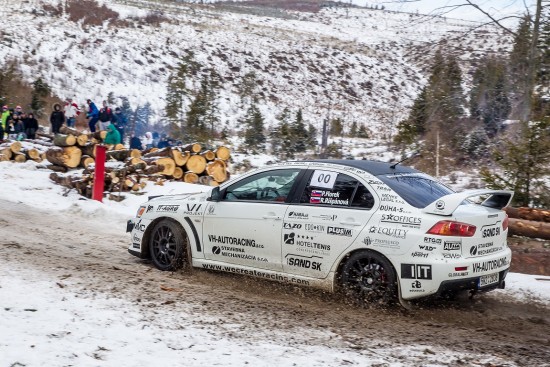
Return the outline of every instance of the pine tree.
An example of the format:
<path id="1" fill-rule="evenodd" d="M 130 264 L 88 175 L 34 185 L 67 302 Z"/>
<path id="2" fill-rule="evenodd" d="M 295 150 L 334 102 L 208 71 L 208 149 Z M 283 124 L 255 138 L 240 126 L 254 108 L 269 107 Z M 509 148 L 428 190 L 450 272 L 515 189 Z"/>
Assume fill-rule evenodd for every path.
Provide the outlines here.
<path id="1" fill-rule="evenodd" d="M 550 5 L 549 7 L 548 14 L 545 18 L 541 32 L 538 46 L 540 57 L 539 67 L 537 75 L 537 82 L 542 89 L 540 92 L 550 94 Z"/>
<path id="2" fill-rule="evenodd" d="M 47 83 L 46 83 L 41 79 L 43 78 L 39 78 L 33 82 L 33 90 L 31 94 L 31 109 L 33 110 L 36 117 L 40 117 L 44 114 L 43 108 L 44 110 L 45 103 L 42 98 L 48 96 L 51 92 L 51 90 Z"/>
<path id="3" fill-rule="evenodd" d="M 513 189 L 515 193 L 514 198 L 514 204 L 522 206 L 537 206 L 550 204 L 547 178 L 550 173 L 550 117 L 541 120 L 529 122 L 521 121 L 521 133 L 518 140 L 506 140 L 493 152 L 495 161 L 501 170 L 493 172 L 486 168 L 482 169 L 480 173 L 489 188 L 498 189 Z"/>
<path id="4" fill-rule="evenodd" d="M 358 131 L 357 137 L 360 138 L 369 138 L 369 133 L 367 129 L 364 124 L 361 124 Z"/>
<path id="5" fill-rule="evenodd" d="M 265 147 L 265 143 L 266 139 L 264 133 L 264 119 L 257 105 L 257 101 L 254 99 L 247 112 L 244 122 L 247 126 L 245 130 L 245 140 L 246 148 L 254 154 L 256 154 L 263 151 Z"/>
<path id="6" fill-rule="evenodd" d="M 342 136 L 343 134 L 343 123 L 341 119 L 342 118 L 335 118 L 330 121 L 330 135 L 335 136 Z"/>
<path id="7" fill-rule="evenodd" d="M 318 131 L 317 130 L 313 125 L 314 124 L 310 123 L 308 125 L 307 137 L 306 144 L 307 149 L 312 149 L 316 148 L 318 144 L 317 139 L 317 135 Z"/>
<path id="8" fill-rule="evenodd" d="M 192 55 L 183 58 L 174 71 L 169 75 L 167 89 L 165 112 L 166 119 L 170 124 L 170 129 L 173 136 L 176 137 L 182 136 L 185 132 L 185 126 L 181 126 L 186 119 L 186 108 L 191 98 L 191 92 L 188 87 L 189 79 L 195 67 L 195 63 L 192 59 Z"/>
<path id="9" fill-rule="evenodd" d="M 291 131 L 293 146 L 295 152 L 305 152 L 306 149 L 307 133 L 303 119 L 302 110 L 300 109 L 296 112 L 296 117 L 291 126 Z"/>
<path id="10" fill-rule="evenodd" d="M 530 62 L 529 58 L 530 52 L 530 46 L 532 37 L 531 20 L 530 16 L 526 16 L 520 21 L 513 43 L 513 48 L 510 54 L 509 63 L 512 91 L 514 96 L 514 111 L 512 111 L 514 117 L 524 120 L 529 119 L 528 112 L 530 109 L 530 94 L 533 92 L 531 88 L 529 77 Z"/>
<path id="11" fill-rule="evenodd" d="M 141 136 L 145 134 L 145 132 L 150 131 L 151 128 L 150 123 L 150 119 L 152 115 L 151 106 L 149 101 L 142 106 L 137 106 L 134 114 L 135 118 L 135 129 L 134 134 L 137 136 Z"/>
<path id="12" fill-rule="evenodd" d="M 350 128 L 349 137 L 353 138 L 357 137 L 358 129 L 357 121 L 353 120 Z"/>
<path id="13" fill-rule="evenodd" d="M 490 57 L 483 62 L 474 73 L 473 80 L 473 86 L 470 92 L 470 113 L 472 117 L 483 121 L 486 132 L 492 137 L 501 129 L 501 124 L 508 116 L 511 109 L 511 105 L 508 96 L 508 87 L 506 77 L 506 68 L 504 63 L 494 57 Z"/>

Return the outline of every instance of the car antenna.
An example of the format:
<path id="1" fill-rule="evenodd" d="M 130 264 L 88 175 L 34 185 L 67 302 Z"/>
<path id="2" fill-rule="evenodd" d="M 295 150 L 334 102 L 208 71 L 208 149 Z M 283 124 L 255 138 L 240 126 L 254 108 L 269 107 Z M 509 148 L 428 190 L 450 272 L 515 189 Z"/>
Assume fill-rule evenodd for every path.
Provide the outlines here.
<path id="1" fill-rule="evenodd" d="M 395 169 L 397 166 L 399 164 L 411 158 L 412 158 L 416 157 L 420 155 L 418 151 L 416 151 L 414 152 L 408 156 L 407 156 L 401 160 L 395 163 L 390 166 L 391 169 Z"/>

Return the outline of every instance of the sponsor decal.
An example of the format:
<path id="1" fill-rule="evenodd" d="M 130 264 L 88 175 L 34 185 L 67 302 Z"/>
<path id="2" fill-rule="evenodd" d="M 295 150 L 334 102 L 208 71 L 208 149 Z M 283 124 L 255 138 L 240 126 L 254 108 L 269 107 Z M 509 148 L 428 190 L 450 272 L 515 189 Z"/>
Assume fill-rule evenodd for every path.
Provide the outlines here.
<path id="1" fill-rule="evenodd" d="M 466 276 L 470 273 L 468 271 L 464 271 L 462 272 L 454 272 L 448 273 L 448 277 L 450 278 L 457 277 Z"/>
<path id="2" fill-rule="evenodd" d="M 233 258 L 248 260 L 267 262 L 266 258 L 257 257 L 257 256 L 245 253 L 244 249 L 240 248 L 224 246 L 212 246 L 212 253 L 216 255 Z"/>
<path id="3" fill-rule="evenodd" d="M 178 208 L 179 210 L 179 205 L 159 205 L 157 208 L 156 212 L 177 212 Z"/>
<path id="4" fill-rule="evenodd" d="M 141 222 L 141 218 L 135 225 L 134 227 L 137 231 L 142 232 L 144 232 L 146 228 L 146 225 L 142 223 Z"/>
<path id="5" fill-rule="evenodd" d="M 482 227 L 481 234 L 482 234 L 482 238 L 493 237 L 497 236 L 501 234 L 501 229 L 499 225 L 498 226 L 499 221 L 498 223 L 497 221 L 497 225 L 491 225 L 492 226 L 488 228 Z"/>
<path id="6" fill-rule="evenodd" d="M 317 224 L 305 224 L 305 230 L 312 232 L 324 232 L 325 230 L 325 226 Z"/>
<path id="7" fill-rule="evenodd" d="M 154 206 L 150 205 L 148 205 L 146 210 L 146 214 L 147 213 L 151 212 L 154 208 Z"/>
<path id="8" fill-rule="evenodd" d="M 412 258 L 413 257 L 416 257 L 427 258 L 429 254 L 427 253 L 422 252 L 418 251 L 411 253 Z"/>
<path id="9" fill-rule="evenodd" d="M 305 220 L 309 219 L 309 215 L 306 213 L 297 212 L 291 211 L 290 213 L 289 211 L 288 217 L 294 219 L 305 219 Z"/>
<path id="10" fill-rule="evenodd" d="M 210 205 L 208 208 L 208 213 L 209 215 L 213 215 L 215 211 L 215 207 L 214 205 Z"/>
<path id="11" fill-rule="evenodd" d="M 460 251 L 461 249 L 461 242 L 459 241 L 445 241 L 444 243 L 443 250 L 450 251 Z"/>
<path id="12" fill-rule="evenodd" d="M 382 247 L 387 247 L 394 248 L 399 246 L 399 241 L 382 239 L 376 238 L 365 237 L 362 242 L 366 245 L 368 246 L 372 245 Z"/>
<path id="13" fill-rule="evenodd" d="M 200 208 L 201 210 L 202 204 L 191 204 L 187 203 L 186 206 L 187 210 L 183 212 L 184 214 L 191 215 L 200 215 L 203 213 L 199 212 Z"/>
<path id="14" fill-rule="evenodd" d="M 401 264 L 401 279 L 423 279 L 432 280 L 432 269 L 431 265 L 423 264 Z"/>
<path id="15" fill-rule="evenodd" d="M 457 253 L 442 253 L 443 257 L 447 259 L 457 259 L 462 257 L 461 254 Z"/>
<path id="16" fill-rule="evenodd" d="M 208 238 L 211 243 L 223 244 L 234 245 L 257 248 L 264 248 L 264 246 L 255 242 L 255 240 L 251 239 L 240 238 L 228 236 L 214 235 L 208 235 Z"/>
<path id="17" fill-rule="evenodd" d="M 288 234 L 284 234 L 284 243 L 290 245 L 294 245 L 295 233 L 290 233 Z"/>
<path id="18" fill-rule="evenodd" d="M 270 273 L 262 272 L 257 270 L 249 269 L 243 269 L 230 266 L 225 266 L 210 264 L 202 264 L 203 269 L 207 269 L 212 270 L 229 272 L 237 274 L 242 274 L 262 278 L 275 280 L 288 283 L 306 285 L 310 285 L 310 281 L 292 277 L 291 277 L 275 273 Z"/>
<path id="19" fill-rule="evenodd" d="M 491 242 L 487 242 L 489 243 L 485 243 L 471 246 L 470 251 L 470 255 L 475 256 L 482 256 L 501 251 L 504 248 L 500 247 L 493 247 L 495 243 Z"/>
<path id="20" fill-rule="evenodd" d="M 135 241 L 132 245 L 132 248 L 139 249 L 140 247 L 140 243 L 135 243 Z"/>
<path id="21" fill-rule="evenodd" d="M 366 181 L 368 183 L 366 184 L 373 185 L 383 185 L 383 182 L 379 180 L 375 179 L 370 179 Z"/>
<path id="22" fill-rule="evenodd" d="M 419 247 L 421 250 L 430 251 L 430 252 L 434 250 L 436 247 L 424 245 L 419 245 Z"/>
<path id="23" fill-rule="evenodd" d="M 338 216 L 336 215 L 319 215 L 317 216 L 313 216 L 311 217 L 327 221 L 332 221 L 336 220 Z"/>
<path id="24" fill-rule="evenodd" d="M 302 224 L 294 223 L 284 223 L 284 229 L 300 229 L 302 228 Z"/>
<path id="25" fill-rule="evenodd" d="M 381 201 L 386 202 L 390 202 L 400 204 L 404 204 L 404 202 L 399 196 L 387 193 L 382 193 L 381 196 Z"/>
<path id="26" fill-rule="evenodd" d="M 316 203 L 334 205 L 349 205 L 349 199 L 340 199 L 340 192 L 336 192 L 320 190 L 313 190 L 310 199 L 310 203 Z"/>
<path id="27" fill-rule="evenodd" d="M 426 292 L 424 291 L 426 290 L 422 289 L 422 283 L 420 281 L 416 280 L 411 283 L 411 292 Z"/>
<path id="28" fill-rule="evenodd" d="M 140 238 L 135 234 L 134 233 L 132 240 L 134 242 L 140 243 L 141 242 L 141 238 Z"/>
<path id="29" fill-rule="evenodd" d="M 383 234 L 391 237 L 404 239 L 406 236 L 409 230 L 402 229 L 398 228 L 380 227 L 371 226 L 369 230 L 369 233 L 376 234 Z"/>
<path id="30" fill-rule="evenodd" d="M 377 191 L 383 191 L 390 192 L 393 190 L 384 184 L 381 185 L 377 185 L 375 186 Z"/>
<path id="31" fill-rule="evenodd" d="M 313 259 L 322 259 L 322 257 L 315 256 L 307 257 L 293 254 L 289 254 L 285 257 L 288 265 L 291 266 L 314 270 L 321 271 L 321 263 L 317 261 L 313 261 Z"/>
<path id="32" fill-rule="evenodd" d="M 311 178 L 310 185 L 315 187 L 319 187 L 329 189 L 333 189 L 338 173 L 334 172 L 318 170 L 315 170 Z"/>
<path id="33" fill-rule="evenodd" d="M 435 205 L 436 209 L 439 210 L 443 210 L 445 207 L 445 202 L 442 200 L 438 200 Z"/>
<path id="34" fill-rule="evenodd" d="M 505 257 L 499 259 L 481 262 L 473 263 L 472 268 L 474 273 L 483 272 L 489 271 L 501 268 L 506 266 L 509 265 L 509 260 Z"/>
<path id="35" fill-rule="evenodd" d="M 435 244 L 441 244 L 442 240 L 443 239 L 438 239 L 430 237 L 424 237 L 424 243 Z"/>
<path id="36" fill-rule="evenodd" d="M 403 208 L 402 207 L 398 207 L 390 205 L 381 205 L 379 209 L 381 211 L 385 211 L 398 212 L 402 213 L 403 212 Z"/>
<path id="37" fill-rule="evenodd" d="M 321 203 L 321 198 L 319 197 L 311 197 L 310 199 L 310 203 L 313 204 L 317 204 Z"/>
<path id="38" fill-rule="evenodd" d="M 329 226 L 327 229 L 327 234 L 342 236 L 352 237 L 352 230 L 350 229 L 343 228 L 339 227 L 335 227 Z"/>
<path id="39" fill-rule="evenodd" d="M 390 214 L 383 214 L 382 217 L 381 222 L 384 223 L 400 224 L 404 226 L 409 227 L 415 228 L 420 227 L 421 223 L 421 218 L 409 216 Z"/>

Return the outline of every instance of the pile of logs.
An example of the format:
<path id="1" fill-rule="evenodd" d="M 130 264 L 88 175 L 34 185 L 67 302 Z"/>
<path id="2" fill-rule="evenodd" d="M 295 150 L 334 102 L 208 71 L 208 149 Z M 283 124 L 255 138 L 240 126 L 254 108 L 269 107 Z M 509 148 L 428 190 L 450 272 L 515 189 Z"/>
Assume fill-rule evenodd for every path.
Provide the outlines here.
<path id="1" fill-rule="evenodd" d="M 112 193 L 127 191 L 137 192 L 144 188 L 149 181 L 161 186 L 166 180 L 217 186 L 229 178 L 227 163 L 230 157 L 230 151 L 227 147 L 221 146 L 214 149 L 204 149 L 198 142 L 182 147 L 153 148 L 142 151 L 126 149 L 122 144 L 107 146 L 106 161 L 105 190 Z M 0 145 L 0 161 L 11 160 L 23 162 L 31 158 L 39 162 L 46 158 L 50 163 L 46 168 L 56 171 L 49 176 L 53 181 L 68 188 L 75 189 L 84 196 L 91 197 L 95 170 L 96 147 L 107 136 L 105 131 L 87 134 L 65 126 L 60 129 L 60 134 L 51 135 L 39 133 L 40 139 L 24 141 L 23 145 L 19 142 L 13 142 Z M 66 173 L 74 169 L 80 169 L 77 171 Z M 23 148 L 24 145 L 33 148 Z"/>
<path id="2" fill-rule="evenodd" d="M 507 207 L 505 210 L 509 217 L 509 235 L 514 235 L 550 240 L 550 210 L 526 208 L 517 208 Z"/>

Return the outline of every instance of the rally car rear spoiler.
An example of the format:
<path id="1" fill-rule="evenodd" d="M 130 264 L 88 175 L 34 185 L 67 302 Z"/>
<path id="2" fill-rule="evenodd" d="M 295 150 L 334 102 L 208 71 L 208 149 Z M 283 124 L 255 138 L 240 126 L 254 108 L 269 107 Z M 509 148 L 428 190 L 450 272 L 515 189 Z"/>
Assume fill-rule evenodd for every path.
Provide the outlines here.
<path id="1" fill-rule="evenodd" d="M 478 196 L 491 195 L 481 203 L 481 205 L 497 209 L 501 209 L 507 206 L 510 202 L 513 196 L 513 191 L 503 190 L 497 190 L 479 189 L 477 190 L 468 190 L 463 192 L 450 194 L 442 197 L 425 207 L 422 211 L 423 213 L 441 215 L 451 215 L 463 201 L 471 197 Z"/>

